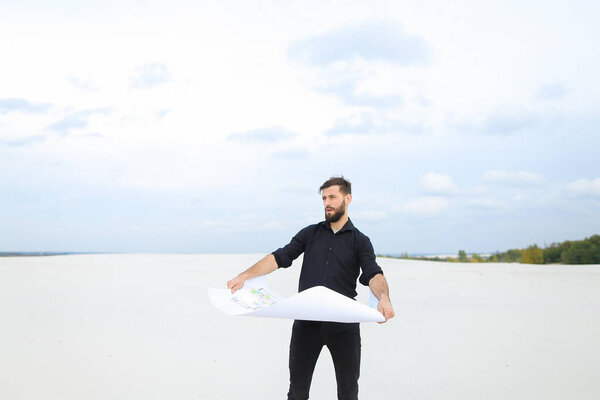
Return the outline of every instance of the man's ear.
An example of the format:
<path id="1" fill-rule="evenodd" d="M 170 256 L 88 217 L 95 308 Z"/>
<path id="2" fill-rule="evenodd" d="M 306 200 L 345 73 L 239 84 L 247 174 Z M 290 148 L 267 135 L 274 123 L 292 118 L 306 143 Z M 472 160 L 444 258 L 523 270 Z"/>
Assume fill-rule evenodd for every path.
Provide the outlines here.
<path id="1" fill-rule="evenodd" d="M 348 205 L 350 204 L 352 200 L 352 196 L 351 194 L 347 194 L 346 197 L 346 204 Z"/>

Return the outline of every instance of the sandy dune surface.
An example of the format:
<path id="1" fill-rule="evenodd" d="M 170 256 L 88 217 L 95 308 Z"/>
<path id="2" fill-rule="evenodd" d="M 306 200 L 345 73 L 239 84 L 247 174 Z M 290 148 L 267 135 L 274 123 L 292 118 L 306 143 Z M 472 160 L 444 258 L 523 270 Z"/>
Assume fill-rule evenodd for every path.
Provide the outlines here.
<path id="1" fill-rule="evenodd" d="M 288 384 L 287 353 L 292 320 L 225 316 L 210 305 L 206 288 L 224 286 L 227 280 L 259 259 L 262 255 L 131 255 L 79 255 L 44 257 L 0 258 L 0 399 L 128 399 L 285 399 Z M 600 266 L 537 266 L 513 264 L 465 264 L 379 259 L 389 281 L 397 317 L 385 324 L 362 324 L 363 354 L 360 393 L 362 399 L 546 399 L 599 399 L 600 391 Z M 325 348 L 316 368 L 310 399 L 336 399 L 333 365 Z M 295 293 L 301 263 L 298 259 L 292 267 L 269 275 L 270 288 L 285 297 Z M 360 288 L 359 300 L 367 300 L 366 288 Z"/>

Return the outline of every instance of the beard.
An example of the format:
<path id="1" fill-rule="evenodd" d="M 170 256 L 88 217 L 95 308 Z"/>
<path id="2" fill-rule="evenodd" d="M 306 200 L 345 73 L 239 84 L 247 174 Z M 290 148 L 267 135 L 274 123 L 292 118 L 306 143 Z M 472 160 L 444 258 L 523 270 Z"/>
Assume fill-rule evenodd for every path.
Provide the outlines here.
<path id="1" fill-rule="evenodd" d="M 325 220 L 329 222 L 333 222 L 334 223 L 339 221 L 345 214 L 345 207 L 346 203 L 344 198 L 344 200 L 340 207 L 336 209 L 337 208 L 333 208 L 333 214 L 329 214 L 325 211 Z"/>

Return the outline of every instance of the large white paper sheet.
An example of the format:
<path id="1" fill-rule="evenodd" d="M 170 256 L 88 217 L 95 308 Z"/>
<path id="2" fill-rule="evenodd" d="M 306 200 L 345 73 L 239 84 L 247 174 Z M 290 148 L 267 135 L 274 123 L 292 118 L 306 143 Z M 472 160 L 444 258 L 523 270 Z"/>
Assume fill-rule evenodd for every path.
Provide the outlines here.
<path id="1" fill-rule="evenodd" d="M 245 282 L 244 287 L 233 294 L 227 289 L 208 288 L 208 294 L 211 301 L 218 309 L 230 315 L 238 315 L 320 321 L 343 322 L 347 323 L 354 322 L 381 322 L 385 320 L 382 314 L 375 309 L 351 299 L 323 286 L 317 286 L 303 291 L 288 298 L 282 299 L 268 288 L 265 277 L 259 277 Z"/>

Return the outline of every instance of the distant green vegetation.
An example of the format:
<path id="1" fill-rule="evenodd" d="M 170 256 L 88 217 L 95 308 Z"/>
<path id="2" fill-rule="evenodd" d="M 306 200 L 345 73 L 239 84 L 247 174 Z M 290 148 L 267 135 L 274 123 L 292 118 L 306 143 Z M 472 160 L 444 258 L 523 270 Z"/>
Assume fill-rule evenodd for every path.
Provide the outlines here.
<path id="1" fill-rule="evenodd" d="M 540 248 L 535 244 L 531 245 L 525 249 L 513 249 L 503 252 L 499 252 L 489 255 L 467 254 L 465 250 L 460 250 L 457 257 L 409 257 L 406 253 L 399 258 L 408 259 L 413 259 L 435 261 L 458 262 L 514 262 L 532 264 L 553 264 L 557 263 L 568 264 L 600 264 L 600 235 L 594 235 L 583 240 L 575 241 L 567 241 L 560 243 L 554 243 L 544 248 Z"/>
<path id="2" fill-rule="evenodd" d="M 55 252 L 0 252 L 0 257 L 22 257 L 45 256 L 49 256 L 64 255 L 75 254 L 77 253 Z"/>

